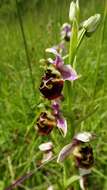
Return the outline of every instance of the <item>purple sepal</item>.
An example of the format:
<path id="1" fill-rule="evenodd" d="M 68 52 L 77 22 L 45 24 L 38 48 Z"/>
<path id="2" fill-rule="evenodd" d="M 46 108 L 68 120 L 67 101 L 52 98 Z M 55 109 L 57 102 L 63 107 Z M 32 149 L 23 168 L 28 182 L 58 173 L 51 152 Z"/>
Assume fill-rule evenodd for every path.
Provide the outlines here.
<path id="1" fill-rule="evenodd" d="M 79 78 L 78 77 L 78 76 L 76 72 L 71 66 L 72 65 L 64 65 L 64 62 L 61 56 L 57 51 L 57 50 L 53 48 L 50 48 L 46 49 L 46 52 L 49 52 L 55 55 L 56 57 L 54 61 L 52 62 L 51 60 L 51 63 L 55 65 L 56 69 L 61 73 L 63 79 L 66 80 L 73 81 Z"/>
<path id="2" fill-rule="evenodd" d="M 73 81 L 79 78 L 78 77 L 78 76 L 76 72 L 71 66 L 72 65 L 63 65 L 63 66 L 59 68 L 59 70 L 61 74 L 63 79 L 66 80 Z"/>

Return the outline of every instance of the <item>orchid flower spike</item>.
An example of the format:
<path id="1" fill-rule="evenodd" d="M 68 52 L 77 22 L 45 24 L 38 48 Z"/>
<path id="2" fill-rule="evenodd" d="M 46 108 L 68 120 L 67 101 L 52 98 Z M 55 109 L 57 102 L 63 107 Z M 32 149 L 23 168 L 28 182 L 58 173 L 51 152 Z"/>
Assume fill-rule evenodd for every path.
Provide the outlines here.
<path id="1" fill-rule="evenodd" d="M 63 59 L 59 53 L 58 53 L 56 49 L 52 48 L 48 48 L 47 50 L 46 48 L 46 52 L 52 53 L 55 57 L 55 60 L 53 60 L 53 64 L 55 67 L 60 73 L 64 81 L 66 80 L 73 81 L 79 78 L 78 77 L 78 76 L 76 72 L 71 66 L 72 65 L 64 65 L 64 63 Z"/>
<path id="2" fill-rule="evenodd" d="M 64 119 L 63 115 L 60 110 L 60 101 L 58 98 L 56 101 L 55 99 L 52 103 L 52 111 L 54 116 L 55 116 L 58 129 L 62 132 L 63 136 L 65 137 L 67 133 L 67 122 L 65 118 Z"/>
<path id="3" fill-rule="evenodd" d="M 46 142 L 48 143 L 43 143 L 39 145 L 39 150 L 43 152 L 43 157 L 41 161 L 41 163 L 43 163 L 50 160 L 52 158 L 53 152 L 52 151 L 53 147 L 53 143 L 51 142 Z"/>

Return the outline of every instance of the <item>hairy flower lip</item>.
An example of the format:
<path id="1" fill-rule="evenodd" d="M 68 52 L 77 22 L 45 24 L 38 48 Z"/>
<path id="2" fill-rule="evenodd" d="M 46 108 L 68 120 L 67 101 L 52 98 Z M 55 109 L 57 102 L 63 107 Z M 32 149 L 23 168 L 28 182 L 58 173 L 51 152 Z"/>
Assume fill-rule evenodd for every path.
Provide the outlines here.
<path id="1" fill-rule="evenodd" d="M 94 160 L 92 147 L 89 145 L 88 146 L 82 147 L 80 147 L 80 150 L 78 152 L 80 155 L 81 156 L 75 155 L 76 163 L 79 169 L 80 168 L 87 169 L 87 170 L 91 168 L 93 166 Z"/>
<path id="2" fill-rule="evenodd" d="M 37 124 L 38 128 L 38 134 L 44 136 L 49 135 L 53 129 L 53 126 L 48 124 L 49 125 L 45 125 L 43 128 L 39 128 L 41 127 Z"/>
<path id="3" fill-rule="evenodd" d="M 42 76 L 42 80 L 39 88 L 40 92 L 44 95 L 44 97 L 50 100 L 56 99 L 57 98 L 61 96 L 62 88 L 63 90 L 64 81 L 61 77 L 60 73 L 58 73 L 60 72 L 56 70 L 56 72 L 54 68 L 52 69 L 48 68 L 50 69 L 47 69 L 43 77 Z"/>
<path id="4" fill-rule="evenodd" d="M 50 84 L 52 85 L 50 89 L 48 86 L 48 89 L 46 85 L 43 89 L 41 86 L 40 91 L 44 96 L 44 97 L 50 100 L 56 99 L 57 98 L 61 96 L 61 94 L 63 87 L 64 82 L 63 79 L 60 79 L 56 80 L 52 81 L 54 80 L 50 80 Z"/>
<path id="5" fill-rule="evenodd" d="M 52 130 L 56 125 L 56 121 L 55 117 L 48 112 L 41 112 L 41 113 L 37 119 L 36 126 L 37 124 L 38 129 L 38 133 L 41 135 L 46 135 L 50 134 Z"/>

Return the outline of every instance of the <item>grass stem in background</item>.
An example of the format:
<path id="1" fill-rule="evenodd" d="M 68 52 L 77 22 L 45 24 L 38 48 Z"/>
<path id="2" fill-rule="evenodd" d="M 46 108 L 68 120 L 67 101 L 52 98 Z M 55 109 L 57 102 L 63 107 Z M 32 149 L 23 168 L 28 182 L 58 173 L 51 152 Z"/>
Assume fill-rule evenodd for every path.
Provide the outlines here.
<path id="1" fill-rule="evenodd" d="M 95 73 L 94 86 L 93 99 L 95 97 L 97 85 L 98 75 L 101 61 L 101 57 L 103 50 L 104 37 L 105 31 L 106 22 L 107 12 L 107 0 L 105 0 L 105 6 L 103 7 L 105 7 L 103 19 L 102 23 L 101 32 L 100 36 L 99 49 L 97 57 L 96 68 Z"/>
<path id="2" fill-rule="evenodd" d="M 29 55 L 28 47 L 25 34 L 24 30 L 23 23 L 20 11 L 20 6 L 19 8 L 18 0 L 16 0 L 17 13 L 20 27 L 22 35 L 24 45 L 26 56 L 28 66 L 30 78 L 31 78 L 32 87 L 34 95 L 34 98 L 36 96 L 35 91 L 35 85 L 33 76 L 32 67 Z"/>
<path id="3" fill-rule="evenodd" d="M 12 164 L 10 156 L 7 157 L 8 166 L 11 178 L 12 182 L 14 179 L 14 173 Z"/>
<path id="4" fill-rule="evenodd" d="M 57 157 L 58 156 L 53 156 L 55 157 L 51 157 L 53 158 L 45 162 L 37 168 L 30 172 L 21 177 L 17 180 L 11 185 L 4 190 L 11 190 L 16 187 L 21 185 L 23 182 L 29 178 L 44 166 L 51 161 L 55 160 Z"/>

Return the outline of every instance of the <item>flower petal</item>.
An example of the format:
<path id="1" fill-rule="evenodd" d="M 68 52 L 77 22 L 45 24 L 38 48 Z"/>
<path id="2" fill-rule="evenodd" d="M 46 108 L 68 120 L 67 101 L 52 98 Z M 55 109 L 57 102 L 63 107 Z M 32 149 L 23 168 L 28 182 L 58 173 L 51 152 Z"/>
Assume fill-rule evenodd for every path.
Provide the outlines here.
<path id="1" fill-rule="evenodd" d="M 53 48 L 48 48 L 44 51 L 51 53 L 52 53 L 57 56 L 61 56 L 60 55 L 57 51 L 56 48 L 52 47 Z"/>
<path id="2" fill-rule="evenodd" d="M 61 73 L 64 80 L 68 80 L 73 81 L 79 78 L 78 77 L 78 76 L 76 72 L 71 66 L 72 65 L 63 65 L 63 66 L 59 68 L 60 73 Z"/>
<path id="3" fill-rule="evenodd" d="M 63 148 L 60 152 L 58 156 L 57 162 L 61 162 L 68 156 L 73 152 L 74 148 L 73 144 L 71 143 L 67 145 L 63 147 Z"/>
<path id="4" fill-rule="evenodd" d="M 64 23 L 61 28 L 61 32 L 64 31 L 67 33 L 67 32 L 71 32 L 71 25 L 68 23 Z"/>
<path id="5" fill-rule="evenodd" d="M 58 117 L 57 120 L 57 128 L 58 126 L 59 130 L 60 128 L 63 133 L 64 137 L 66 136 L 67 132 L 67 122 L 65 118 Z"/>
<path id="6" fill-rule="evenodd" d="M 49 58 L 47 59 L 48 63 L 54 64 L 54 62 L 52 58 Z"/>
<path id="7" fill-rule="evenodd" d="M 48 151 L 52 149 L 53 147 L 53 146 L 52 142 L 46 142 L 48 143 L 43 143 L 39 145 L 39 149 L 42 151 Z"/>
<path id="8" fill-rule="evenodd" d="M 60 72 L 61 67 L 62 68 L 64 64 L 64 62 L 61 56 L 59 55 L 57 56 L 56 57 L 56 58 L 54 62 L 54 63 L 56 66 L 56 67 Z"/>
<path id="9" fill-rule="evenodd" d="M 48 48 L 47 47 L 46 52 L 53 53 L 56 57 L 54 61 L 52 63 L 52 59 L 50 63 L 51 63 L 55 65 L 56 65 L 56 67 L 57 69 L 61 67 L 63 67 L 61 66 L 65 63 L 64 62 L 61 56 L 57 51 L 55 48 Z"/>
<path id="10" fill-rule="evenodd" d="M 89 142 L 91 140 L 95 138 L 95 135 L 94 135 L 89 132 L 81 132 L 83 133 L 79 133 L 73 138 L 77 140 L 85 143 L 85 142 Z"/>

